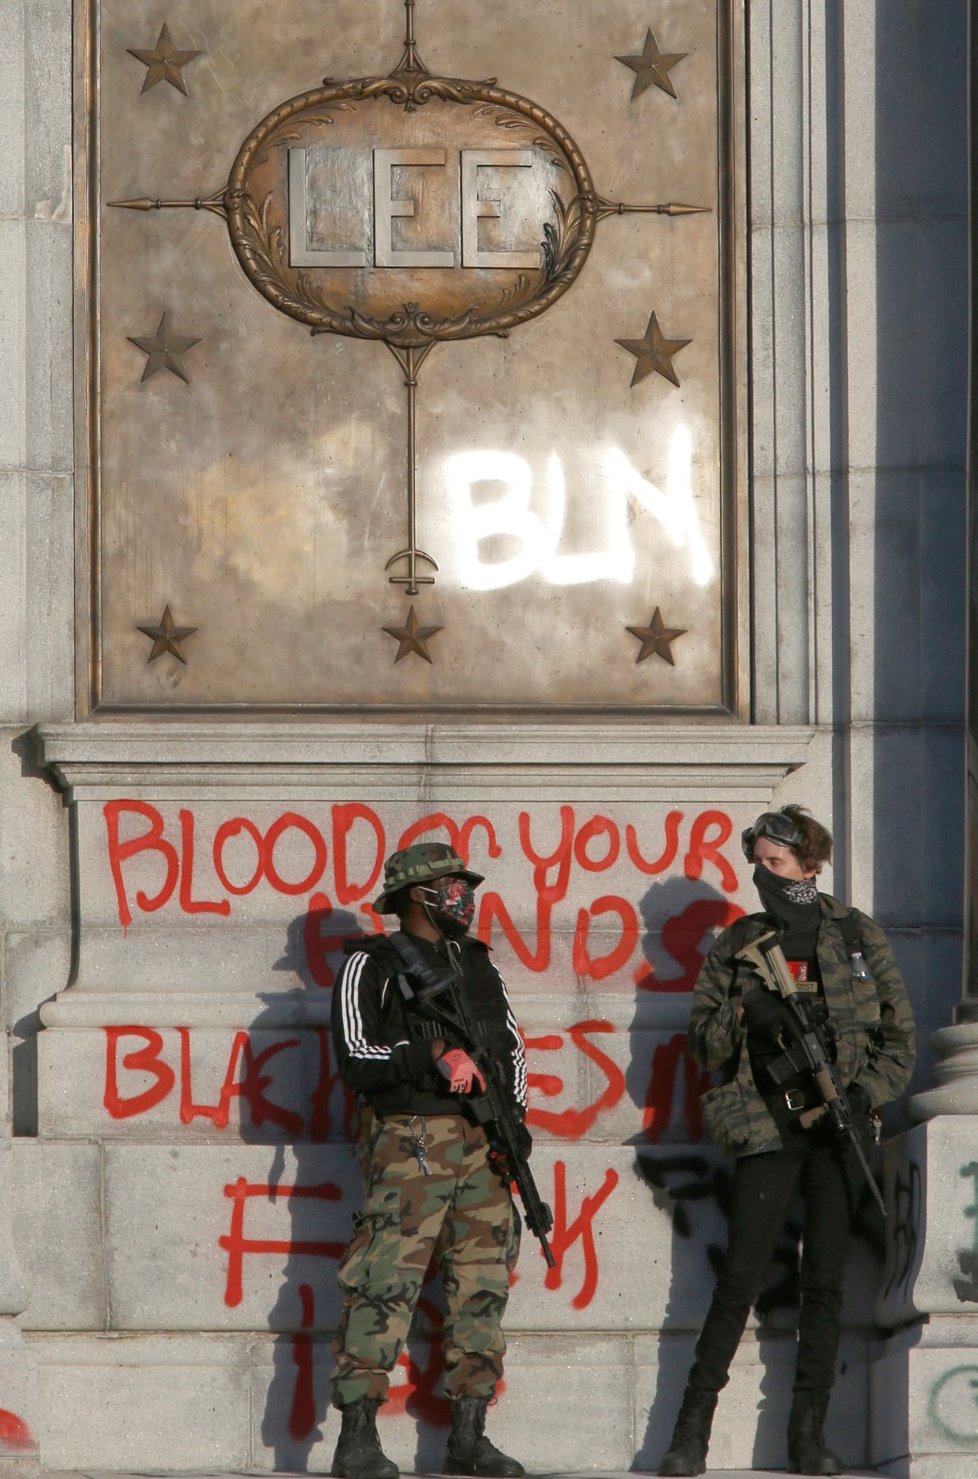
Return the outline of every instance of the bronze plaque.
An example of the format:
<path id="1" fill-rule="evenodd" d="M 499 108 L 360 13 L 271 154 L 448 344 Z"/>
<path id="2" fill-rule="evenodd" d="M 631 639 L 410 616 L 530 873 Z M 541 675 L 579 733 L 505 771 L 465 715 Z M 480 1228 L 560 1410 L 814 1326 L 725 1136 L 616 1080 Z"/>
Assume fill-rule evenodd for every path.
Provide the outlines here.
<path id="1" fill-rule="evenodd" d="M 78 25 L 79 68 L 89 83 L 79 103 L 81 309 L 87 398 L 79 428 L 80 461 L 89 483 L 78 568 L 88 641 L 81 684 L 89 711 L 629 712 L 670 717 L 740 714 L 744 640 L 742 34 L 736 0 L 691 0 L 659 6 L 653 25 L 638 0 L 502 0 L 487 9 L 441 0 L 275 0 L 94 0 Z"/>
<path id="2" fill-rule="evenodd" d="M 560 125 L 525 100 L 491 86 L 436 79 L 417 72 L 414 91 L 423 95 L 416 107 L 397 106 L 407 86 L 396 76 L 357 86 L 338 84 L 299 96 L 273 111 L 246 140 L 232 169 L 228 196 L 230 237 L 246 275 L 273 306 L 318 330 L 420 347 L 433 341 L 472 338 L 509 330 L 545 311 L 579 275 L 593 239 L 596 209 L 585 164 Z"/>

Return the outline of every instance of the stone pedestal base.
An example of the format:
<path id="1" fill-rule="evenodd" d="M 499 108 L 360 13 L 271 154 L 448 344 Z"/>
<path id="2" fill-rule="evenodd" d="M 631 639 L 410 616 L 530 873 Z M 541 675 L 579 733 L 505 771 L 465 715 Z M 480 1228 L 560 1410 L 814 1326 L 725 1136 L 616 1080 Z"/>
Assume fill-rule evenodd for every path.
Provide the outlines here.
<path id="1" fill-rule="evenodd" d="M 32 1443 L 20 1451 L 0 1452 L 0 1479 L 39 1479 L 41 1472 L 38 1446 Z"/>
<path id="2" fill-rule="evenodd" d="M 889 1339 L 871 1369 L 871 1462 L 878 1472 L 899 1479 L 973 1479 L 978 1470 L 978 1313 L 959 1316 L 933 1316 L 927 1321 L 904 1329 Z"/>
<path id="3" fill-rule="evenodd" d="M 885 1173 L 889 1242 L 887 1263 L 876 1308 L 878 1323 L 891 1331 L 872 1366 L 871 1458 L 878 1470 L 897 1479 L 974 1479 L 978 1465 L 978 1116 L 960 1113 L 937 1115 L 886 1145 Z"/>
<path id="4" fill-rule="evenodd" d="M 40 1474 L 40 1457 L 37 1437 L 41 1416 L 38 1373 L 35 1353 L 27 1346 L 12 1319 L 2 1318 L 0 1322 L 0 1442 L 0 1479 L 37 1479 Z"/>
<path id="5" fill-rule="evenodd" d="M 35 1334 L 30 1339 L 40 1367 L 45 1468 L 87 1472 L 113 1470 L 328 1473 L 340 1423 L 329 1403 L 328 1378 L 332 1363 L 328 1334 L 239 1332 L 228 1334 Z M 536 1333 L 509 1328 L 504 1387 L 489 1414 L 488 1432 L 535 1473 L 655 1471 L 672 1431 L 695 1338 L 622 1331 L 583 1338 L 572 1331 Z M 748 1331 L 734 1359 L 729 1387 L 722 1393 L 710 1448 L 710 1469 L 783 1469 L 795 1341 L 792 1332 L 761 1335 Z M 443 1462 L 449 1421 L 447 1405 L 425 1379 L 431 1353 L 425 1341 L 411 1337 L 414 1375 L 399 1365 L 378 1422 L 384 1449 L 404 1472 L 438 1473 Z M 866 1468 L 867 1341 L 855 1331 L 842 1339 L 842 1372 L 833 1394 L 826 1434 L 850 1472 Z"/>

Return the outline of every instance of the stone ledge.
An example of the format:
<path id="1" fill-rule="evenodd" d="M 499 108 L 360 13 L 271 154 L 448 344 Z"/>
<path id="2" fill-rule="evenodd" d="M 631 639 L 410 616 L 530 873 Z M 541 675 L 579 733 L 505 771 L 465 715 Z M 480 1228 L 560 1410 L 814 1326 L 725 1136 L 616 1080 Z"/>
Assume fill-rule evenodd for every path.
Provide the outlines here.
<path id="1" fill-rule="evenodd" d="M 71 795 L 82 790 L 91 800 L 137 786 L 142 796 L 223 796 L 230 788 L 240 797 L 306 795 L 322 788 L 338 799 L 348 794 L 364 800 L 404 796 L 416 790 L 421 801 L 432 786 L 443 797 L 544 799 L 661 797 L 668 800 L 721 799 L 765 803 L 784 776 L 805 763 L 814 731 L 810 728 L 727 725 L 573 724 L 414 724 L 107 722 L 44 726 L 35 732 L 40 760 Z"/>

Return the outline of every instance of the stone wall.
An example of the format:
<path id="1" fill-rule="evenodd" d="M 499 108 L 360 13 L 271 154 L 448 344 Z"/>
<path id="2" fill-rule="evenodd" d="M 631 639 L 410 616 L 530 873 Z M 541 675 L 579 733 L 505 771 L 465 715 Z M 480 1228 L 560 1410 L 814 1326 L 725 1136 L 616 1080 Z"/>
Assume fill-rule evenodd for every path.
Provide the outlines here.
<path id="1" fill-rule="evenodd" d="M 378 860 L 416 824 L 462 826 L 485 883 L 482 909 L 529 1042 L 538 1180 L 556 1212 L 557 1269 L 550 1276 L 528 1238 L 511 1304 L 507 1389 L 497 1413 L 511 1447 L 533 1468 L 653 1466 L 667 1435 L 721 1240 L 729 1167 L 699 1139 L 695 1074 L 681 1045 L 689 987 L 712 930 L 753 900 L 736 836 L 762 806 L 800 799 L 833 824 L 838 851 L 828 887 L 873 912 L 891 933 L 923 1031 L 917 1090 L 930 1084 L 929 1032 L 949 1024 L 960 993 L 963 754 L 965 257 L 965 6 L 750 0 L 745 25 L 749 343 L 743 339 L 750 530 L 731 569 L 744 644 L 735 710 L 720 720 L 564 714 L 561 720 L 451 721 L 90 715 L 88 513 L 86 181 L 70 174 L 73 117 L 85 116 L 87 4 L 16 0 L 0 16 L 0 114 L 9 143 L 0 173 L 0 533 L 7 556 L 0 592 L 0 990 L 9 1050 L 0 1072 L 2 1465 L 86 1468 L 324 1468 L 336 1433 L 324 1393 L 335 1262 L 355 1200 L 347 1111 L 321 1038 L 339 934 L 366 925 Z M 856 1229 L 839 1394 L 829 1428 L 848 1465 L 874 1460 L 896 1473 L 968 1473 L 977 1440 L 968 1403 L 975 1337 L 969 1306 L 968 1124 L 946 1111 L 897 1140 L 888 1154 L 892 1235 L 885 1269 L 877 1226 Z M 772 1272 L 763 1321 L 741 1347 L 710 1455 L 713 1466 L 781 1464 L 794 1288 L 787 1242 Z M 434 1293 L 410 1368 L 402 1370 L 384 1443 L 404 1467 L 438 1462 L 444 1421 L 431 1342 L 439 1307 Z M 681 6 L 626 6 L 630 31 L 608 49 L 638 50 L 647 24 L 665 45 Z M 580 96 L 574 118 L 600 136 L 604 114 Z"/>

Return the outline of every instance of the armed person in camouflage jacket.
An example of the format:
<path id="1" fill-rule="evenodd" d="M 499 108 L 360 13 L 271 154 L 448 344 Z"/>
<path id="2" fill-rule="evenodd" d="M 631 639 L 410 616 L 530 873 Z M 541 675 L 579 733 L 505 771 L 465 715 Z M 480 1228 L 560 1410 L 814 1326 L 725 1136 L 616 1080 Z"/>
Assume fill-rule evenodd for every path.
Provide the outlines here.
<path id="1" fill-rule="evenodd" d="M 810 1073 L 776 1081 L 769 1070 L 798 1031 L 796 1017 L 737 953 L 774 928 L 794 979 L 827 1016 L 835 1053 L 835 1068 L 849 1102 L 859 1143 L 869 1147 L 877 1136 L 879 1107 L 897 1098 L 907 1084 L 915 1061 L 915 1029 L 904 985 L 885 935 L 869 917 L 816 890 L 814 878 L 831 856 L 831 834 L 800 807 L 789 806 L 779 813 L 763 813 L 741 837 L 766 912 L 741 919 L 719 936 L 697 979 L 689 1029 L 689 1048 L 698 1061 L 722 1080 L 702 1097 L 704 1123 L 715 1141 L 736 1158 L 726 1258 L 700 1338 L 671 1444 L 657 1472 L 671 1476 L 703 1474 L 714 1410 L 796 1188 L 801 1188 L 805 1206 L 798 1352 L 787 1446 L 791 1473 L 838 1475 L 842 1465 L 825 1443 L 823 1426 L 834 1376 L 840 1329 L 842 1285 L 852 1217 L 863 1186 L 857 1150 L 835 1133 L 824 1110 L 812 1120 L 821 1100 Z"/>
<path id="2" fill-rule="evenodd" d="M 447 1308 L 444 1333 L 445 1389 L 451 1403 L 452 1427 L 443 1473 L 519 1479 L 523 1466 L 497 1449 L 484 1434 L 486 1408 L 501 1374 L 505 1343 L 500 1326 L 519 1249 L 518 1220 L 511 1200 L 508 1169 L 490 1147 L 474 1103 L 485 1084 L 479 1069 L 449 1028 L 419 1012 L 406 962 L 396 949 L 398 935 L 353 941 L 332 997 L 332 1033 L 340 1073 L 361 1099 L 363 1119 L 359 1148 L 365 1184 L 364 1207 L 337 1273 L 344 1303 L 334 1347 L 333 1400 L 343 1417 L 331 1474 L 349 1479 L 397 1479 L 398 1469 L 382 1452 L 374 1418 L 388 1391 L 388 1378 L 405 1341 L 429 1263 L 434 1255 L 440 1265 Z M 501 978 L 482 942 L 465 938 L 475 913 L 474 888 L 483 881 L 444 843 L 420 843 L 400 851 L 386 861 L 384 890 L 373 906 L 380 913 L 394 913 L 427 968 L 456 973 L 468 1013 L 480 1033 L 480 1047 L 507 1067 L 514 1104 L 525 1110 L 526 1078 L 523 1043 Z"/>

